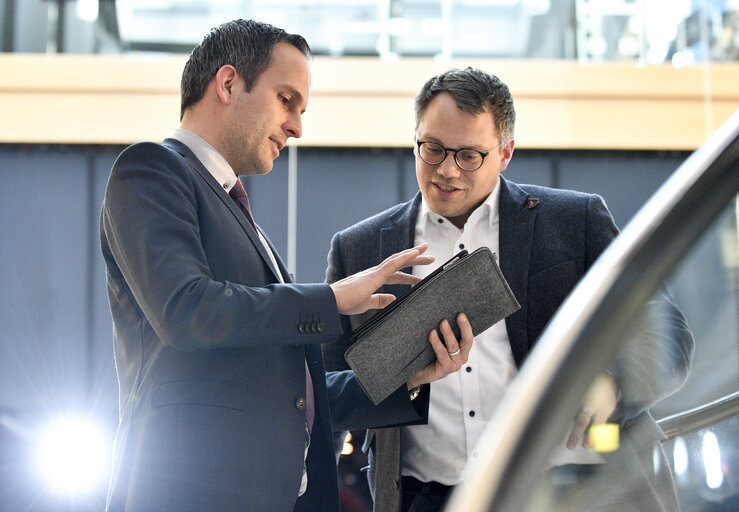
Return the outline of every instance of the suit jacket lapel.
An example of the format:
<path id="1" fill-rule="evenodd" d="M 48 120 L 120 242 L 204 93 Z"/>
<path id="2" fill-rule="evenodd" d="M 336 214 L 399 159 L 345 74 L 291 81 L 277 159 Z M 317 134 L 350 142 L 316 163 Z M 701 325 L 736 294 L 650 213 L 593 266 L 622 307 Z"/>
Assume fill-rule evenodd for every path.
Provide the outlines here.
<path id="1" fill-rule="evenodd" d="M 231 212 L 240 224 L 247 235 L 250 239 L 268 268 L 271 269 L 277 280 L 279 278 L 268 254 L 258 235 L 234 201 L 224 189 L 216 181 L 207 169 L 185 144 L 175 139 L 168 138 L 163 141 L 163 145 L 175 151 L 185 158 L 189 165 L 199 175 Z M 279 261 L 277 254 L 272 248 L 275 259 Z M 289 276 L 286 270 L 282 275 Z"/>
<path id="2" fill-rule="evenodd" d="M 259 229 L 273 254 L 278 267 L 277 271 L 281 273 L 284 283 L 292 283 L 294 280 L 293 276 L 288 270 L 286 266 L 279 255 L 271 241 L 260 227 Z M 272 266 L 271 261 L 269 266 Z"/>
<path id="3" fill-rule="evenodd" d="M 514 359 L 519 367 L 529 350 L 530 343 L 528 339 L 527 320 L 527 289 L 534 227 L 538 209 L 527 207 L 528 196 L 524 190 L 501 177 L 501 187 L 499 201 L 499 246 L 501 270 L 515 296 L 522 306 L 520 310 L 506 318 L 506 325 Z"/>

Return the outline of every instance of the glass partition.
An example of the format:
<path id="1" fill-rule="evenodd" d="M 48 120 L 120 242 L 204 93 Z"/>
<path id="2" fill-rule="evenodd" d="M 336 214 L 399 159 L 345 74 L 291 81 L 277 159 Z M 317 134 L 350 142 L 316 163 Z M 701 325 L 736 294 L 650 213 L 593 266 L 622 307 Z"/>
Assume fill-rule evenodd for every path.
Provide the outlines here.
<path id="1" fill-rule="evenodd" d="M 411 56 L 451 58 L 480 57 L 530 59 L 569 59 L 583 62 L 626 61 L 654 64 L 669 62 L 679 66 L 709 61 L 735 61 L 739 56 L 739 2 L 733 0 L 326 0 L 82 0 L 68 1 L 26 0 L 0 0 L 0 21 L 4 27 L 3 52 L 112 53 L 138 51 L 187 53 L 211 27 L 232 18 L 255 18 L 304 35 L 317 55 L 351 56 L 368 55 L 392 58 Z"/>
<path id="2" fill-rule="evenodd" d="M 652 405 L 652 415 L 659 417 L 678 413 L 713 402 L 739 389 L 739 271 L 737 228 L 737 202 L 735 198 L 692 247 L 666 281 L 671 297 L 660 291 L 644 303 L 624 334 L 623 348 L 605 367 L 615 369 L 626 384 L 622 390 L 622 409 Z M 600 453 L 567 450 L 561 443 L 552 447 L 548 463 L 540 473 L 527 510 L 572 511 L 604 510 L 625 511 L 656 510 L 659 502 L 668 510 L 695 512 L 707 510 L 734 510 L 739 501 L 739 411 L 735 407 L 730 417 L 703 417 L 702 427 L 664 439 L 661 431 L 647 432 L 655 425 L 643 417 L 627 421 L 622 430 L 617 449 Z M 691 359 L 688 349 L 693 347 L 687 337 L 693 337 L 695 350 Z M 684 385 L 680 370 L 690 368 Z M 630 413 L 617 410 L 616 415 Z"/>

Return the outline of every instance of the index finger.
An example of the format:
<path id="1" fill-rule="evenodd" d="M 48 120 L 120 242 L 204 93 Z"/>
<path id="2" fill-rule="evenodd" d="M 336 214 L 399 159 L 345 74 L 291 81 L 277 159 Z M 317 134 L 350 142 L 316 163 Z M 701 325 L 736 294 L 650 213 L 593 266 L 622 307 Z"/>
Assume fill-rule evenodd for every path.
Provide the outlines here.
<path id="1" fill-rule="evenodd" d="M 567 441 L 567 447 L 570 449 L 574 449 L 583 437 L 592 420 L 592 417 L 581 409 L 576 416 L 570 436 Z"/>
<path id="2" fill-rule="evenodd" d="M 421 256 L 428 248 L 428 244 L 424 243 L 414 247 L 394 254 L 384 260 L 380 265 L 384 270 L 389 270 L 390 272 L 394 272 L 403 268 L 414 266 L 416 264 L 427 264 L 434 261 L 434 256 Z"/>

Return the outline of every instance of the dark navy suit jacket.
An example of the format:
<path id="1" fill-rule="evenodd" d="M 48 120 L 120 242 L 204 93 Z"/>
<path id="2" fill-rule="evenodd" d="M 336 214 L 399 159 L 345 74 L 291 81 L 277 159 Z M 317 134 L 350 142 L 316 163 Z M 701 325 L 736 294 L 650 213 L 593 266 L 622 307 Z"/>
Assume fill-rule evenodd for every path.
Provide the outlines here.
<path id="1" fill-rule="evenodd" d="M 523 364 L 549 320 L 580 279 L 619 232 L 601 197 L 597 195 L 530 185 L 518 185 L 501 177 L 499 201 L 499 254 L 500 268 L 522 308 L 505 319 L 512 354 L 518 367 Z M 629 428 L 639 419 L 639 436 L 646 445 L 661 437 L 661 431 L 645 411 L 651 405 L 678 389 L 688 377 L 694 342 L 680 313 L 674 316 L 674 336 L 653 336 L 641 346 L 632 346 L 611 370 L 621 387 L 622 400 L 628 407 L 619 409 L 616 421 Z M 337 233 L 332 240 L 326 279 L 330 283 L 377 263 L 390 254 L 413 246 L 421 196 L 420 192 L 410 201 L 391 208 Z M 398 428 L 370 430 L 365 440 L 365 449 L 369 448 L 370 466 L 368 476 L 375 499 L 375 511 L 397 511 L 400 505 L 400 462 L 401 440 Z M 328 369 L 347 368 L 343 355 L 350 341 L 345 339 L 336 344 L 324 347 L 324 360 Z M 642 368 L 647 358 L 659 372 L 630 372 L 631 368 Z M 366 319 L 364 315 L 344 320 L 351 329 Z M 386 287 L 387 291 L 400 295 L 406 293 L 402 287 Z M 646 457 L 651 464 L 652 450 L 645 450 Z"/>
<path id="2" fill-rule="evenodd" d="M 281 284 L 256 233 L 232 199 L 184 144 L 168 138 L 163 144 L 141 143 L 125 149 L 112 167 L 101 215 L 101 238 L 114 331 L 115 358 L 120 388 L 120 417 L 108 503 L 109 511 L 173 510 L 272 511 L 339 509 L 336 468 L 331 438 L 331 431 L 422 421 L 428 407 L 427 396 L 411 403 L 403 388 L 374 408 L 350 372 L 325 373 L 319 344 L 332 342 L 344 334 L 333 293 L 327 284 L 294 284 L 273 248 L 285 284 Z M 314 387 L 316 414 L 307 461 L 308 491 L 298 500 L 305 446 L 305 360 L 309 366 Z"/>

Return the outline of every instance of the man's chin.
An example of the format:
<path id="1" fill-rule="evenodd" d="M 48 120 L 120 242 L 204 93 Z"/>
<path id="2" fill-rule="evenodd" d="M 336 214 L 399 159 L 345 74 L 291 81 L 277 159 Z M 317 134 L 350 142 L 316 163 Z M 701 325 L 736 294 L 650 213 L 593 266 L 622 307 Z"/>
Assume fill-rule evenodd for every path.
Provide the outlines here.
<path id="1" fill-rule="evenodd" d="M 274 164 L 273 160 L 267 160 L 263 162 L 262 161 L 259 168 L 255 174 L 262 175 L 267 174 L 273 170 Z"/>

